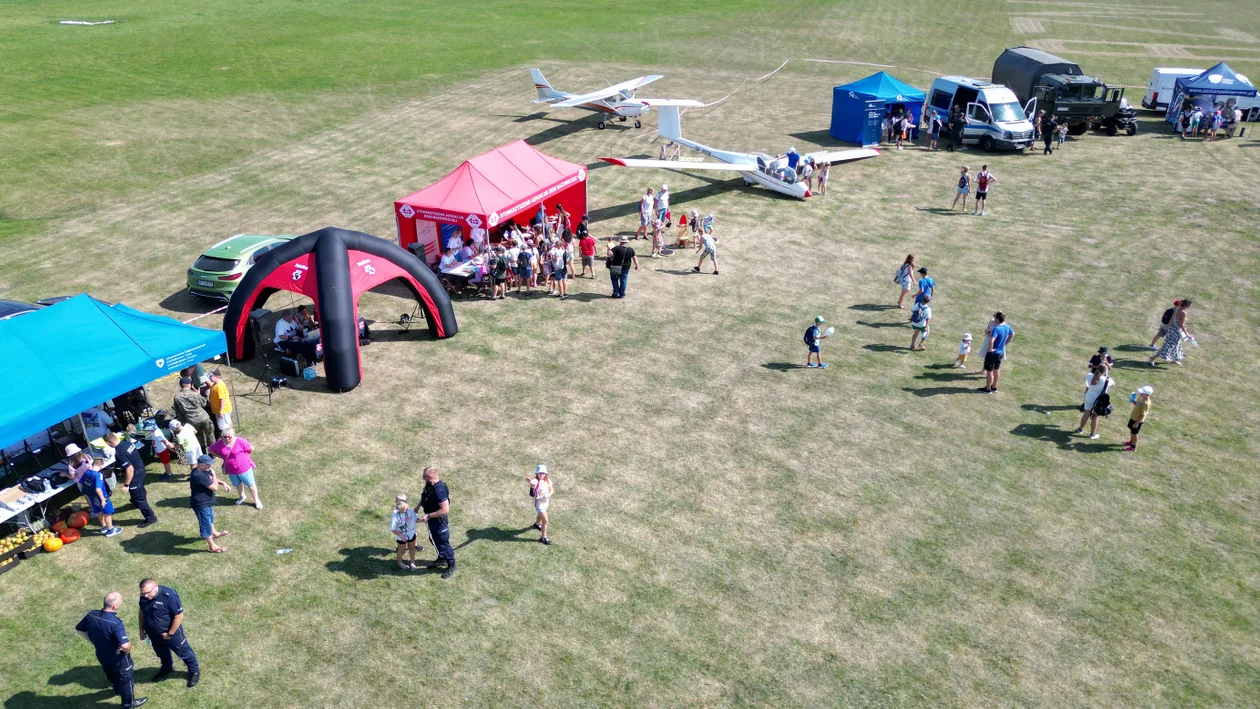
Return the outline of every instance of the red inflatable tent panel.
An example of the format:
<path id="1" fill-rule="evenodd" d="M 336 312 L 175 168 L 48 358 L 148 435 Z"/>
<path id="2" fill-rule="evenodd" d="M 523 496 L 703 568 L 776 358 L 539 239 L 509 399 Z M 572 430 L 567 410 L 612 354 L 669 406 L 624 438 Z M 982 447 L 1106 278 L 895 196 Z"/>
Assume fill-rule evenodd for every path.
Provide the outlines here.
<path id="1" fill-rule="evenodd" d="M 532 217 L 541 201 L 549 214 L 554 212 L 556 204 L 562 204 L 575 223 L 586 211 L 586 167 L 553 158 L 535 149 L 524 140 L 519 140 L 466 161 L 436 183 L 394 203 L 401 247 L 408 248 L 419 241 L 423 242 L 426 261 L 434 264 L 440 259 L 439 224 L 457 224 L 467 236 L 478 227 L 492 232 L 501 224 L 521 214 Z"/>

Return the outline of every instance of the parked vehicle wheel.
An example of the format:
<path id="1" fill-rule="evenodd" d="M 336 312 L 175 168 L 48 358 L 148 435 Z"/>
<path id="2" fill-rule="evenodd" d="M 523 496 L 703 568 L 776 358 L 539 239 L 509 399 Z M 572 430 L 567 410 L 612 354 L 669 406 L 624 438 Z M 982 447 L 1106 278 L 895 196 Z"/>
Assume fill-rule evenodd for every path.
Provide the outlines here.
<path id="1" fill-rule="evenodd" d="M 1119 130 L 1118 126 L 1113 123 L 1109 123 L 1106 127 L 1106 132 L 1108 136 L 1115 136 L 1118 134 Z"/>
<path id="2" fill-rule="evenodd" d="M 625 116 L 618 116 L 618 120 L 621 122 L 625 122 L 627 121 L 627 117 Z"/>
<path id="3" fill-rule="evenodd" d="M 1081 123 L 1073 126 L 1069 125 L 1069 134 L 1076 136 L 1084 135 L 1089 130 L 1089 123 Z"/>
<path id="4" fill-rule="evenodd" d="M 980 142 L 981 149 L 985 152 L 993 152 L 995 149 L 995 142 L 992 137 L 985 135 Z"/>
<path id="5" fill-rule="evenodd" d="M 597 123 L 597 128 L 600 130 L 604 130 L 606 127 L 606 123 L 602 120 Z"/>
<path id="6" fill-rule="evenodd" d="M 1138 127 L 1136 123 L 1133 123 L 1126 126 L 1126 135 L 1131 136 L 1136 135 L 1138 131 Z"/>
<path id="7" fill-rule="evenodd" d="M 634 123 L 634 127 L 637 129 L 642 127 L 641 123 L 642 122 L 636 119 Z"/>

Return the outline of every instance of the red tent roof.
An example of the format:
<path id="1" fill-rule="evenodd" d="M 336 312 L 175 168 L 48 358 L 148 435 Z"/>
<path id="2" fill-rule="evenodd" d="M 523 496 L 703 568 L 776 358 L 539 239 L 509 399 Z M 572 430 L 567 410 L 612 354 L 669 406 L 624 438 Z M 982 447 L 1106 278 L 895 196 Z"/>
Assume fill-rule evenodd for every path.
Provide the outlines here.
<path id="1" fill-rule="evenodd" d="M 412 207 L 467 214 L 511 216 L 513 207 L 574 175 L 585 171 L 584 167 L 550 157 L 532 147 L 524 140 L 519 140 L 466 161 L 436 183 L 397 202 Z"/>

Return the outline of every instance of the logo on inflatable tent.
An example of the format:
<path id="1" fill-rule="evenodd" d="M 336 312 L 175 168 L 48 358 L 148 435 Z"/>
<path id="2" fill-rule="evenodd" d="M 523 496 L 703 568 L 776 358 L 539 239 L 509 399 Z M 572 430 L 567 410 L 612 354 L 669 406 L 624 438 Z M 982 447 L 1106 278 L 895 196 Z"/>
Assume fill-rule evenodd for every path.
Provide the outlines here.
<path id="1" fill-rule="evenodd" d="M 155 366 L 160 369 L 164 367 L 165 363 L 165 358 L 159 358 L 155 360 Z"/>
<path id="2" fill-rule="evenodd" d="M 465 220 L 468 225 L 474 228 L 479 228 L 482 224 L 481 218 L 474 214 L 468 216 Z"/>
<path id="3" fill-rule="evenodd" d="M 401 215 L 405 218 L 409 219 L 415 216 L 416 212 L 412 206 L 405 203 L 399 210 Z"/>
<path id="4" fill-rule="evenodd" d="M 580 169 L 578 173 L 578 181 L 581 182 L 586 179 L 586 173 L 585 169 Z"/>
<path id="5" fill-rule="evenodd" d="M 492 212 L 488 217 L 488 224 L 492 227 L 497 226 L 500 220 L 500 217 L 497 212 Z"/>

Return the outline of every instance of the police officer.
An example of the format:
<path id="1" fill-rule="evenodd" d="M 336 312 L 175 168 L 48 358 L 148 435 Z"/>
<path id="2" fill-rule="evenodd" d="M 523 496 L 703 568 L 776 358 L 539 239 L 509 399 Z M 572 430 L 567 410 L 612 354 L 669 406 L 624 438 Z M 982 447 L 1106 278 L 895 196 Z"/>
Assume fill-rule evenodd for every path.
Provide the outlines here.
<path id="1" fill-rule="evenodd" d="M 139 707 L 147 702 L 147 698 L 134 698 L 134 666 L 130 654 L 132 648 L 122 621 L 117 615 L 122 600 L 121 593 L 111 592 L 105 596 L 103 610 L 89 612 L 75 628 L 78 633 L 93 644 L 97 658 L 107 678 L 121 698 L 123 708 Z"/>
<path id="2" fill-rule="evenodd" d="M 141 513 L 145 520 L 136 527 L 144 528 L 157 522 L 157 517 L 148 502 L 145 484 L 147 473 L 140 449 L 141 444 L 129 435 L 120 440 L 116 433 L 112 432 L 106 436 L 106 443 L 115 448 L 115 464 L 122 477 L 122 483 L 128 490 L 131 502 Z"/>
<path id="3" fill-rule="evenodd" d="M 200 672 L 197 658 L 186 638 L 183 626 L 184 610 L 178 594 L 171 588 L 158 585 L 151 577 L 140 581 L 139 618 L 141 640 L 150 639 L 161 666 L 153 681 L 161 681 L 173 672 L 172 652 L 184 662 L 189 672 L 187 687 L 192 688 L 199 682 Z"/>
<path id="4" fill-rule="evenodd" d="M 428 568 L 438 568 L 444 561 L 446 568 L 441 577 L 445 579 L 450 578 L 456 571 L 454 552 L 449 540 L 449 494 L 446 484 L 439 479 L 436 467 L 429 466 L 424 469 L 423 474 L 426 484 L 415 512 L 419 513 L 423 510 L 420 520 L 427 524 L 431 540 L 437 551 L 438 559 L 428 564 Z"/>

